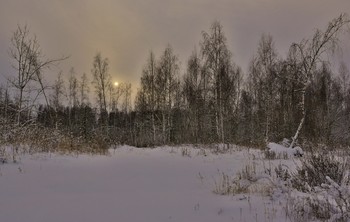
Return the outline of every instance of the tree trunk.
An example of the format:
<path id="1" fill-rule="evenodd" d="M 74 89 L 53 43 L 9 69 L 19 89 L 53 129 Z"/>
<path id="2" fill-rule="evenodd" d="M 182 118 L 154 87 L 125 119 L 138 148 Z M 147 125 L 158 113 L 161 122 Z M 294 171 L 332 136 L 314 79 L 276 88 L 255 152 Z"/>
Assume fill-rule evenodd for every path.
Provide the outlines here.
<path id="1" fill-rule="evenodd" d="M 302 113 L 302 117 L 299 124 L 298 128 L 293 138 L 289 148 L 293 148 L 293 147 L 295 144 L 296 140 L 297 140 L 301 130 L 305 121 L 306 114 L 305 105 L 305 100 L 306 88 L 303 88 L 302 91 L 302 98 L 301 105 Z"/>
<path id="2" fill-rule="evenodd" d="M 220 123 L 221 133 L 221 142 L 224 143 L 225 142 L 224 129 L 224 125 L 223 114 L 221 110 L 221 119 Z"/>
<path id="3" fill-rule="evenodd" d="M 266 121 L 265 136 L 265 145 L 266 143 L 266 146 L 269 141 L 269 114 L 267 111 L 266 116 Z"/>
<path id="4" fill-rule="evenodd" d="M 152 109 L 152 132 L 153 136 L 152 134 L 153 138 L 153 147 L 155 145 L 156 137 L 154 136 L 156 136 L 155 121 L 154 115 L 154 111 Z"/>
<path id="5" fill-rule="evenodd" d="M 21 116 L 22 108 L 23 92 L 23 88 L 20 88 L 20 94 L 19 101 L 17 119 L 17 124 L 20 125 Z"/>
<path id="6" fill-rule="evenodd" d="M 163 138 L 163 144 L 166 144 L 166 120 L 165 111 L 163 111 L 162 114 L 162 124 Z"/>

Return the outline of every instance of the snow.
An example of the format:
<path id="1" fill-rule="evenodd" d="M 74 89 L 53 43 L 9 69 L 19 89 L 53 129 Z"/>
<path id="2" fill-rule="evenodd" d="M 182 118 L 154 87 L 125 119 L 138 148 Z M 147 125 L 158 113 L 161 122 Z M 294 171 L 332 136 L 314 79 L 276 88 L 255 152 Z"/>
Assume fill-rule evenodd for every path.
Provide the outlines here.
<path id="1" fill-rule="evenodd" d="M 301 147 L 297 146 L 292 148 L 288 148 L 282 145 L 275 143 L 270 142 L 267 147 L 270 152 L 273 152 L 277 154 L 285 154 L 289 156 L 289 157 L 296 156 L 302 156 L 304 153 Z"/>
<path id="2" fill-rule="evenodd" d="M 125 146 L 109 151 L 109 155 L 70 155 L 48 154 L 44 153 L 20 156 L 18 163 L 9 163 L 0 165 L 0 221 L 15 222 L 48 222 L 75 221 L 94 222 L 99 221 L 148 222 L 155 222 L 174 221 L 179 222 L 198 221 L 202 222 L 223 221 L 290 221 L 286 217 L 284 209 L 285 201 L 281 196 L 276 195 L 272 198 L 263 193 L 243 193 L 225 196 L 214 194 L 215 182 L 219 180 L 221 172 L 234 177 L 243 169 L 246 164 L 255 164 L 258 172 L 263 172 L 266 164 L 260 151 L 252 149 L 241 149 L 237 147 L 231 152 L 213 154 L 209 149 L 203 150 L 191 146 L 177 147 L 161 147 L 153 149 L 144 149 Z M 252 189 L 259 190 L 259 185 L 268 186 L 271 182 L 263 176 L 257 176 L 257 183 L 252 185 Z M 277 165 L 279 160 L 269 161 L 269 164 Z M 187 155 L 183 156 L 184 150 Z"/>

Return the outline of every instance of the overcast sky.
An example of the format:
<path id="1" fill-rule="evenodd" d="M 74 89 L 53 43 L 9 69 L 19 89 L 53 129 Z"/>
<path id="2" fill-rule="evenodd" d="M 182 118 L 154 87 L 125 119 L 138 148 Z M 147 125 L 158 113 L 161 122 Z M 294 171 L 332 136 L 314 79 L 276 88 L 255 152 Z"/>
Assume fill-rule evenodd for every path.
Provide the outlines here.
<path id="1" fill-rule="evenodd" d="M 280 55 L 284 56 L 290 44 L 311 36 L 316 28 L 324 28 L 331 19 L 337 16 L 342 12 L 350 13 L 350 0 L 195 0 L 25 0 L 0 0 L 0 73 L 5 76 L 14 72 L 10 67 L 10 60 L 8 53 L 11 36 L 18 24 L 27 24 L 30 28 L 31 32 L 36 34 L 42 48 L 43 53 L 49 58 L 56 58 L 68 54 L 69 59 L 63 62 L 59 66 L 47 72 L 49 79 L 55 79 L 60 69 L 67 75 L 70 67 L 74 67 L 78 74 L 86 73 L 91 76 L 90 72 L 94 55 L 99 52 L 110 60 L 110 72 L 114 81 L 125 82 L 131 82 L 133 86 L 138 87 L 141 71 L 150 50 L 155 51 L 157 58 L 168 43 L 172 45 L 181 62 L 182 70 L 185 69 L 186 61 L 190 54 L 201 39 L 201 32 L 209 30 L 211 24 L 214 20 L 218 20 L 222 23 L 234 61 L 246 72 L 249 61 L 256 50 L 258 41 L 262 33 L 268 33 L 272 35 Z M 349 64 L 350 44 L 343 49 L 344 60 Z M 346 41 L 350 42 L 350 38 L 347 34 Z M 0 76 L 0 80 L 4 83 L 4 78 Z"/>

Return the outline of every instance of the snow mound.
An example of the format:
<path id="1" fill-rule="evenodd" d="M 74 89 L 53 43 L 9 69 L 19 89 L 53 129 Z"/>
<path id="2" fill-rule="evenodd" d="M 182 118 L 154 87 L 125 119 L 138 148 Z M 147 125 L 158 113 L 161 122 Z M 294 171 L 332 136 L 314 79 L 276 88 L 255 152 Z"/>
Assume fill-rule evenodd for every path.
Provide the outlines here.
<path id="1" fill-rule="evenodd" d="M 289 156 L 296 156 L 300 157 L 303 156 L 304 153 L 301 147 L 297 146 L 292 148 L 289 148 L 279 144 L 270 142 L 267 146 L 267 148 L 269 152 L 273 152 L 277 155 L 281 155 L 285 154 Z"/>

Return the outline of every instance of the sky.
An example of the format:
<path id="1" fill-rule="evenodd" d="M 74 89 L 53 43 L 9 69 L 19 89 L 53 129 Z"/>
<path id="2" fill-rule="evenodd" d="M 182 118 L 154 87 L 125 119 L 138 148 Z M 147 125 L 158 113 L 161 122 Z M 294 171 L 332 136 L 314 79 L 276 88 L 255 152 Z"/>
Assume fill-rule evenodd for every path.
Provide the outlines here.
<path id="1" fill-rule="evenodd" d="M 10 39 L 18 24 L 22 25 L 27 24 L 31 32 L 37 36 L 44 55 L 48 58 L 58 58 L 64 56 L 70 57 L 46 72 L 47 81 L 52 82 L 61 70 L 66 77 L 73 66 L 78 76 L 85 72 L 91 79 L 91 71 L 93 58 L 98 52 L 109 59 L 110 71 L 113 81 L 133 83 L 133 96 L 136 93 L 143 67 L 151 50 L 159 57 L 166 46 L 170 43 L 181 62 L 181 73 L 184 73 L 187 59 L 195 48 L 199 51 L 199 43 L 202 37 L 202 31 L 208 31 L 213 21 L 218 20 L 223 26 L 226 35 L 229 48 L 233 54 L 233 60 L 246 72 L 251 58 L 256 51 L 258 42 L 263 32 L 272 35 L 277 49 L 280 56 L 284 57 L 291 43 L 300 41 L 304 38 L 309 38 L 317 28 L 324 29 L 329 21 L 343 12 L 350 13 L 350 0 L 192 0 L 61 0 L 0 0 L 0 78 L 2 85 L 8 77 L 14 74 L 8 52 L 10 45 Z M 339 60 L 344 60 L 350 67 L 350 34 L 344 36 L 347 43 L 343 45 L 343 53 L 336 55 Z"/>

